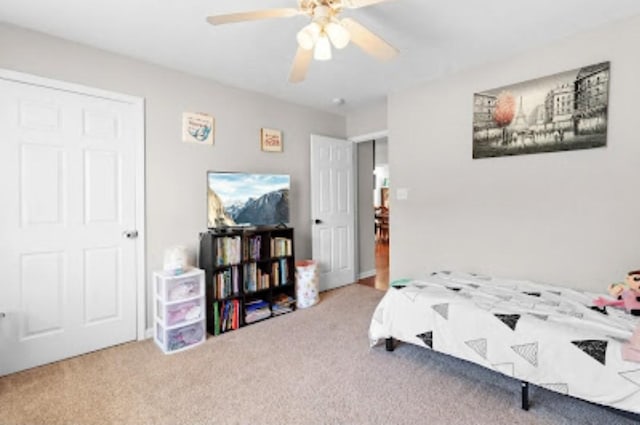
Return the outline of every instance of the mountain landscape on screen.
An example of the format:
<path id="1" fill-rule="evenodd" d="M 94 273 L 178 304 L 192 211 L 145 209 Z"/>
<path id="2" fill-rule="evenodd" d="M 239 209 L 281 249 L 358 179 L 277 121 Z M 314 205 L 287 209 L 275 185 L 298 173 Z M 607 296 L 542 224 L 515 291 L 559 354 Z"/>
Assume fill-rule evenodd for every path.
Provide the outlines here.
<path id="1" fill-rule="evenodd" d="M 216 227 L 246 225 L 253 225 L 258 226 L 284 224 L 289 223 L 289 193 L 290 179 L 288 175 L 277 175 L 234 173 L 219 173 L 209 172 L 208 177 L 208 227 Z"/>

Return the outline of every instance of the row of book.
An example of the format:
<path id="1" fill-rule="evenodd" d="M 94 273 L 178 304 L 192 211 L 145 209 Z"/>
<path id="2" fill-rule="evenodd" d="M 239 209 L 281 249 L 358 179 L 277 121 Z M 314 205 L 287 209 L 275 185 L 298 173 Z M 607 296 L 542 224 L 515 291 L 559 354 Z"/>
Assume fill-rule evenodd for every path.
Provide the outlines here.
<path id="1" fill-rule="evenodd" d="M 252 263 L 244 265 L 244 292 L 248 293 L 270 288 L 270 281 L 272 287 L 276 287 L 286 285 L 289 283 L 289 268 L 286 259 L 281 259 L 271 264 L 272 266 L 271 275 L 262 271 L 256 263 Z"/>
<path id="2" fill-rule="evenodd" d="M 272 307 L 266 300 L 258 299 L 246 302 L 244 308 L 244 318 L 247 325 L 270 317 L 288 313 L 294 310 L 295 299 L 291 296 L 286 294 L 279 294 L 274 298 Z M 213 303 L 214 322 L 214 336 L 224 332 L 237 329 L 240 327 L 241 304 L 239 299 L 220 302 L 217 301 Z"/>
<path id="3" fill-rule="evenodd" d="M 216 238 L 216 251 L 215 266 L 223 266 L 233 264 L 239 264 L 241 261 L 241 251 L 242 239 L 239 235 L 234 237 L 222 237 Z"/>
<path id="4" fill-rule="evenodd" d="M 238 264 L 243 260 L 257 261 L 261 260 L 262 244 L 262 239 L 261 235 L 256 235 L 247 239 L 245 244 L 242 244 L 242 236 L 217 237 L 215 241 L 216 245 L 216 250 L 215 265 L 219 267 L 234 264 Z M 275 257 L 292 256 L 292 240 L 284 237 L 276 237 L 271 239 L 271 256 Z M 241 247 L 244 247 L 242 251 Z"/>
<path id="5" fill-rule="evenodd" d="M 271 252 L 273 257 L 288 256 L 292 256 L 292 243 L 291 239 L 283 237 L 276 237 L 271 239 Z"/>
<path id="6" fill-rule="evenodd" d="M 238 266 L 233 266 L 215 274 L 214 281 L 214 297 L 218 299 L 225 298 L 235 294 L 239 293 L 239 279 Z"/>
<path id="7" fill-rule="evenodd" d="M 236 299 L 222 302 L 213 302 L 214 322 L 214 336 L 226 331 L 238 329 L 240 326 L 240 301 Z"/>
<path id="8" fill-rule="evenodd" d="M 258 267 L 257 263 L 250 263 L 244 265 L 244 289 L 245 293 L 254 292 L 260 290 L 269 288 L 269 274 L 264 272 Z"/>
<path id="9" fill-rule="evenodd" d="M 287 263 L 287 259 L 282 258 L 276 262 L 272 263 L 272 278 L 273 286 L 279 286 L 286 285 L 289 281 L 289 269 Z"/>
<path id="10" fill-rule="evenodd" d="M 261 258 L 261 235 L 256 235 L 249 238 L 248 239 L 244 246 L 245 250 L 244 254 L 244 258 L 255 261 L 259 261 Z"/>

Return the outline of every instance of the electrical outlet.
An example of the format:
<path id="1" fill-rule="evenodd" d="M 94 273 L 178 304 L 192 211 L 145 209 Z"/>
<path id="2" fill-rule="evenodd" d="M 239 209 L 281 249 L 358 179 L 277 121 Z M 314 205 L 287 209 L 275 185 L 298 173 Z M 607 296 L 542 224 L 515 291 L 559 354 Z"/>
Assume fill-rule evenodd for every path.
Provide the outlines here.
<path id="1" fill-rule="evenodd" d="M 407 188 L 398 188 L 396 191 L 396 199 L 399 200 L 407 200 L 409 195 L 409 189 Z"/>

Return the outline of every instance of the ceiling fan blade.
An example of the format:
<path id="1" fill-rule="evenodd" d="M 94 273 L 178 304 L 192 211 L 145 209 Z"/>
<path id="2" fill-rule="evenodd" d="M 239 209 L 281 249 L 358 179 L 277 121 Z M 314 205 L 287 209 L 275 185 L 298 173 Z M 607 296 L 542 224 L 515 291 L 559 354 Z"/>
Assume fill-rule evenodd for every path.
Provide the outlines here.
<path id="1" fill-rule="evenodd" d="M 308 50 L 298 47 L 296 55 L 293 62 L 289 77 L 289 82 L 294 83 L 302 82 L 305 78 L 310 64 L 313 56 L 313 49 Z"/>
<path id="2" fill-rule="evenodd" d="M 347 9 L 353 9 L 365 7 L 373 5 L 380 3 L 391 1 L 392 0 L 342 0 L 342 7 L 346 8 Z"/>
<path id="3" fill-rule="evenodd" d="M 207 21 L 212 25 L 216 25 L 264 19 L 286 17 L 293 17 L 302 13 L 297 9 L 291 8 L 277 8 L 279 9 L 274 9 L 255 11 L 212 16 L 207 17 Z"/>
<path id="4" fill-rule="evenodd" d="M 351 41 L 356 45 L 372 56 L 380 60 L 385 61 L 391 60 L 399 53 L 397 49 L 356 21 L 350 18 L 343 18 L 341 24 L 351 33 Z"/>

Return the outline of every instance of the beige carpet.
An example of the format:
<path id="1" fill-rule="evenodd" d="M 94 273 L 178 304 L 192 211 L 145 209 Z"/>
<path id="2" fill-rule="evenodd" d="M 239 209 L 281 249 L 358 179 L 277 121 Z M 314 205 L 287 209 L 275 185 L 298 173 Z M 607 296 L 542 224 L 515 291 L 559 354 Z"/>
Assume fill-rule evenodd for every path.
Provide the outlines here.
<path id="1" fill-rule="evenodd" d="M 384 293 L 359 285 L 350 286 L 324 293 L 320 305 L 260 323 L 209 340 L 198 348 L 170 356 L 163 355 L 151 341 L 127 344 L 12 375 L 0 379 L 0 424 L 342 424 L 630 424 L 634 422 L 596 406 L 534 387 L 531 391 L 532 408 L 528 413 L 519 409 L 519 383 L 477 366 L 406 344 L 389 353 L 381 346 L 369 349 L 367 331 L 372 311 Z"/>

